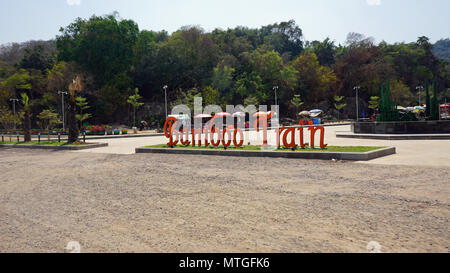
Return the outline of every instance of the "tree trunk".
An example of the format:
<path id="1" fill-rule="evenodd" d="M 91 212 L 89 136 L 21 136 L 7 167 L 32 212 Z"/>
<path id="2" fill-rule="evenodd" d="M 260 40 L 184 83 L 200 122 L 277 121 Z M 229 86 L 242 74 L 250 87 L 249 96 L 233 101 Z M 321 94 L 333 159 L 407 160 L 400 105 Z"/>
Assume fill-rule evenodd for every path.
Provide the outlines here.
<path id="1" fill-rule="evenodd" d="M 69 130 L 68 143 L 73 143 L 77 141 L 78 139 L 78 132 L 76 116 L 76 107 L 75 100 L 74 96 L 71 96 L 70 100 L 69 109 Z"/>
<path id="2" fill-rule="evenodd" d="M 30 114 L 29 109 L 25 109 L 24 114 L 23 131 L 24 129 L 24 141 L 27 142 L 31 142 L 31 125 Z"/>

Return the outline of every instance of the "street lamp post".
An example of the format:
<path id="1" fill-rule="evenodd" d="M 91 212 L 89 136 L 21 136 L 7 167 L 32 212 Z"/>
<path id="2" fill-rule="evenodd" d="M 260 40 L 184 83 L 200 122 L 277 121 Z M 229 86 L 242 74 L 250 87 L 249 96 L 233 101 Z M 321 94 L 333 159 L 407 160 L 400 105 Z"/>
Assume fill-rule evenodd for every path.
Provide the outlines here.
<path id="1" fill-rule="evenodd" d="M 63 131 L 65 131 L 65 117 L 64 100 L 64 95 L 68 95 L 68 92 L 60 91 L 58 91 L 58 94 L 60 94 L 62 99 L 62 119 L 63 127 Z"/>
<path id="2" fill-rule="evenodd" d="M 18 99 L 11 99 L 9 100 L 13 102 L 13 112 L 14 116 L 16 114 L 15 103 L 19 101 Z M 16 130 L 16 124 L 14 120 L 14 130 Z"/>
<path id="3" fill-rule="evenodd" d="M 359 111 L 358 96 L 358 92 L 360 88 L 360 86 L 355 86 L 354 89 L 356 92 L 356 120 L 359 121 Z"/>
<path id="4" fill-rule="evenodd" d="M 418 90 L 419 100 L 419 106 L 421 106 L 421 91 L 423 91 L 424 87 L 422 86 L 418 86 L 417 85 L 416 90 Z"/>
<path id="5" fill-rule="evenodd" d="M 166 119 L 168 115 L 167 102 L 167 90 L 168 86 L 166 84 L 163 88 L 165 92 L 165 109 Z"/>
<path id="6" fill-rule="evenodd" d="M 277 90 L 280 88 L 278 86 L 274 86 L 273 89 L 275 93 L 275 105 L 277 106 L 278 105 L 277 96 Z"/>

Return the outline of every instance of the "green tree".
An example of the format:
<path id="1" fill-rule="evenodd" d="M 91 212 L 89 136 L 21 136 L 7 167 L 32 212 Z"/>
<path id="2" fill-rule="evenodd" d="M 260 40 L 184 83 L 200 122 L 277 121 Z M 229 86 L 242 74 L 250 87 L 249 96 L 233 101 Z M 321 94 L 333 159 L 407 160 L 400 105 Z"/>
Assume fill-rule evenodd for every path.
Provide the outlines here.
<path id="1" fill-rule="evenodd" d="M 137 24 L 131 20 L 119 20 L 117 14 L 103 16 L 93 16 L 88 20 L 79 19 L 65 28 L 60 29 L 61 35 L 57 36 L 56 41 L 56 45 L 59 52 L 58 60 L 69 62 L 74 61 L 81 65 L 83 69 L 95 75 L 97 82 L 104 84 L 113 79 L 115 75 L 130 70 L 133 63 L 135 45 L 138 39 L 139 30 Z"/>
<path id="2" fill-rule="evenodd" d="M 80 127 L 78 128 L 82 128 L 83 124 L 84 121 L 87 120 L 93 116 L 89 113 L 84 113 L 84 111 L 90 108 L 86 98 L 82 97 L 76 97 L 76 105 L 78 108 L 80 112 L 79 114 L 76 114 L 76 118 L 80 123 Z"/>
<path id="3" fill-rule="evenodd" d="M 221 104 L 221 100 L 220 93 L 217 89 L 214 89 L 210 86 L 206 86 L 203 90 L 202 92 L 203 102 L 206 105 L 219 105 Z"/>
<path id="4" fill-rule="evenodd" d="M 136 126 L 136 110 L 143 105 L 145 104 L 140 102 L 140 101 L 142 98 L 143 97 L 139 95 L 139 89 L 135 87 L 135 91 L 134 95 L 129 96 L 127 100 L 127 102 L 133 106 L 133 126 Z"/>
<path id="5" fill-rule="evenodd" d="M 330 66 L 335 63 L 335 61 L 334 56 L 336 51 L 336 47 L 333 41 L 332 41 L 328 38 L 326 38 L 323 42 L 317 41 L 315 41 L 311 42 L 309 51 L 311 51 L 316 54 L 318 60 L 320 64 L 326 66 Z"/>
<path id="6" fill-rule="evenodd" d="M 218 65 L 218 66 L 214 68 L 213 76 L 212 81 L 212 86 L 216 89 L 220 91 L 220 93 L 225 95 L 232 87 L 233 85 L 233 75 L 235 71 L 235 69 L 231 67 L 227 66 L 222 66 Z"/>
<path id="7" fill-rule="evenodd" d="M 259 101 L 257 97 L 255 96 L 251 96 L 247 97 L 244 101 L 244 105 L 246 106 L 253 105 L 257 107 L 259 105 Z"/>
<path id="8" fill-rule="evenodd" d="M 22 93 L 21 96 L 23 105 L 24 105 L 23 125 L 24 137 L 24 141 L 26 142 L 30 142 L 31 140 L 31 126 L 30 101 L 28 96 L 26 93 Z"/>
<path id="9" fill-rule="evenodd" d="M 343 102 L 343 101 L 345 97 L 343 96 L 339 96 L 335 95 L 334 98 L 334 106 L 335 108 L 338 112 L 338 121 L 340 118 L 340 114 L 341 110 L 347 106 L 347 104 Z"/>
<path id="10" fill-rule="evenodd" d="M 50 130 L 51 129 L 55 126 L 61 123 L 61 120 L 58 114 L 49 109 L 45 109 L 47 110 L 43 110 L 37 117 L 41 122 L 42 129 Z"/>
<path id="11" fill-rule="evenodd" d="M 415 102 L 416 101 L 414 96 L 410 90 L 410 88 L 401 81 L 395 80 L 397 81 L 391 81 L 391 94 L 393 101 L 395 101 L 398 105 L 405 106 L 412 106 Z"/>
<path id="12" fill-rule="evenodd" d="M 5 91 L 5 96 L 8 97 L 15 97 L 17 96 L 17 92 L 21 92 L 31 90 L 32 86 L 30 82 L 30 76 L 29 72 L 24 69 L 19 69 L 18 71 L 0 83 L 0 87 Z"/>
<path id="13" fill-rule="evenodd" d="M 292 98 L 290 102 L 293 107 L 294 107 L 295 111 L 295 115 L 297 115 L 299 113 L 300 107 L 305 103 L 301 100 L 301 96 L 297 94 L 295 94 L 293 98 Z"/>
<path id="14" fill-rule="evenodd" d="M 12 132 L 10 131 L 15 128 L 16 125 L 20 125 L 22 123 L 18 114 L 14 114 L 6 107 L 2 106 L 1 108 L 0 106 L 0 123 L 4 129 L 8 132 Z"/>
<path id="15" fill-rule="evenodd" d="M 371 96 L 369 102 L 369 109 L 371 109 L 375 111 L 379 107 L 380 97 L 376 96 Z"/>
<path id="16" fill-rule="evenodd" d="M 330 97 L 337 80 L 336 76 L 333 71 L 333 70 L 325 66 L 320 65 L 316 55 L 313 53 L 306 53 L 301 55 L 292 62 L 292 66 L 298 71 L 297 78 L 299 84 L 300 94 L 306 100 L 304 101 L 310 104 L 316 104 L 320 101 L 322 101 Z"/>

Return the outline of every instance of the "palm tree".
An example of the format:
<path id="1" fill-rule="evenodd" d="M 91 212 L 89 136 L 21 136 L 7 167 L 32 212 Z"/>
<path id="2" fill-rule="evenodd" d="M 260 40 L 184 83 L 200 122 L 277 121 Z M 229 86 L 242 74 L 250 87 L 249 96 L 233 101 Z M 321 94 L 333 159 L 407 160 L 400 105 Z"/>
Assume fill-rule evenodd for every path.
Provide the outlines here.
<path id="1" fill-rule="evenodd" d="M 70 105 L 69 112 L 69 130 L 68 143 L 73 143 L 77 141 L 78 139 L 78 132 L 76 114 L 76 92 L 80 92 L 82 89 L 82 85 L 81 78 L 82 77 L 78 76 L 73 80 L 73 82 L 69 84 L 69 93 L 70 97 L 69 104 Z"/>
<path id="2" fill-rule="evenodd" d="M 27 94 L 26 93 L 22 93 L 21 95 L 22 99 L 22 102 L 24 106 L 24 117 L 23 115 L 24 120 L 23 124 L 24 136 L 24 141 L 27 142 L 31 142 L 31 124 L 30 113 L 29 98 Z"/>

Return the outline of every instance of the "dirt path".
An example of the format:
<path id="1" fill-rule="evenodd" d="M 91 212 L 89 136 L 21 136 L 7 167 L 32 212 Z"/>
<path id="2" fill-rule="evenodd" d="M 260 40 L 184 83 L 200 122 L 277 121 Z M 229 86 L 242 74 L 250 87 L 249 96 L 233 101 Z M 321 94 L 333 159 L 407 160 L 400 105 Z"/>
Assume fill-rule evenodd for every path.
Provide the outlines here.
<path id="1" fill-rule="evenodd" d="M 369 165 L 356 163 L 281 159 L 216 157 L 208 156 L 90 154 L 69 152 L 23 151 L 0 148 L 0 252 L 61 252 L 71 239 L 80 242 L 82 252 L 367 252 L 366 246 L 369 241 L 378 241 L 385 252 L 449 252 L 450 240 L 450 170 L 446 168 L 428 168 L 386 165 Z"/>

